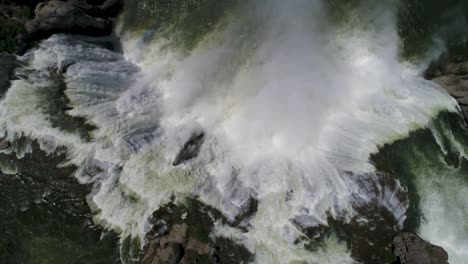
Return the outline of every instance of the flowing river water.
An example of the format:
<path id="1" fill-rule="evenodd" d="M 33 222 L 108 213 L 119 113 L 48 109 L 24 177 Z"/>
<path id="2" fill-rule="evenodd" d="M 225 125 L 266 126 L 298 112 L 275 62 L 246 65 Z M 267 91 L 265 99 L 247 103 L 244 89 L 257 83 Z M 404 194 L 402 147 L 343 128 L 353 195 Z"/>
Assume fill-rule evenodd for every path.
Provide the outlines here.
<path id="1" fill-rule="evenodd" d="M 16 70 L 18 76 L 0 103 L 0 130 L 10 142 L 20 142 L 25 137 L 38 142 L 26 141 L 5 151 L 5 155 L 20 157 L 36 147 L 47 153 L 62 153 L 67 156 L 59 164 L 75 166 L 74 178 L 88 187 L 87 201 L 95 224 L 118 233 L 122 241 L 130 237 L 141 246 L 149 229 L 152 213 L 171 201 L 182 203 L 190 197 L 216 209 L 231 221 L 243 213 L 253 199 L 257 202 L 256 212 L 237 228 L 217 221 L 211 235 L 236 241 L 254 255 L 254 263 L 359 263 L 349 238 L 368 231 L 374 236 L 386 230 L 410 230 L 448 251 L 450 263 L 463 263 L 468 257 L 468 133 L 456 101 L 442 89 L 421 76 L 429 63 L 455 44 L 445 40 L 453 35 L 461 36 L 468 27 L 459 14 L 464 6 L 455 1 L 443 5 L 413 1 L 392 1 L 296 0 L 156 1 L 144 0 L 128 3 L 116 29 L 121 41 L 121 52 L 113 51 L 76 36 L 56 35 L 42 41 L 19 59 L 23 66 Z M 106 245 L 87 243 L 100 255 L 115 259 L 115 236 L 108 233 Z M 308 246 L 314 239 L 304 235 L 313 227 L 325 227 L 333 231 L 313 249 Z M 192 138 L 200 138 L 196 153 L 179 159 L 181 150 Z M 21 163 L 2 162 L 3 178 L 19 174 Z M 365 237 L 362 242 L 371 246 L 379 243 L 379 237 Z M 342 234 L 336 226 L 350 224 L 354 226 Z M 438 21 L 432 15 L 435 10 L 445 15 Z M 65 99 L 63 108 L 52 102 Z M 375 212 L 386 217 L 375 221 Z"/>

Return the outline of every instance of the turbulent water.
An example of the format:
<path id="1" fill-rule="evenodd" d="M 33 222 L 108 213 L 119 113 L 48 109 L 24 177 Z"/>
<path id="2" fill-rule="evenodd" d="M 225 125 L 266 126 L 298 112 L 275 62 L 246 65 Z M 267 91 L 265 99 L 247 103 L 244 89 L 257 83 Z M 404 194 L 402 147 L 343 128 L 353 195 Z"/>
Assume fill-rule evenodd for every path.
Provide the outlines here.
<path id="1" fill-rule="evenodd" d="M 367 215 L 359 215 L 361 205 L 373 203 L 389 211 L 400 228 L 404 227 L 408 203 L 397 198 L 397 193 L 407 191 L 404 179 L 392 186 L 380 186 L 377 193 L 362 185 L 364 181 L 379 182 L 379 173 L 369 157 L 386 144 L 406 138 L 411 131 L 431 126 L 429 141 L 437 143 L 435 150 L 447 155 L 447 148 L 453 148 L 462 161 L 466 157 L 464 144 L 445 127 L 435 127 L 432 121 L 440 111 L 458 112 L 457 103 L 442 88 L 420 77 L 428 62 L 440 53 L 439 47 L 433 46 L 416 62 L 410 62 L 401 57 L 401 39 L 397 31 L 397 1 L 346 3 L 342 1 L 305 1 L 258 0 L 254 1 L 233 1 L 215 8 L 208 28 L 197 27 L 199 16 L 208 16 L 202 12 L 186 13 L 164 25 L 155 15 L 160 7 L 149 1 L 137 1 L 129 12 L 145 13 L 136 25 L 122 18 L 119 32 L 123 46 L 123 55 L 71 36 L 53 35 L 20 58 L 26 66 L 18 70 L 21 79 L 14 82 L 0 105 L 0 126 L 9 141 L 24 135 L 38 140 L 42 149 L 51 152 L 61 146 L 66 146 L 70 163 L 79 167 L 76 176 L 80 182 L 95 184 L 88 200 L 95 213 L 95 222 L 120 233 L 122 238 L 130 236 L 142 239 L 150 228 L 149 219 L 152 213 L 174 197 L 178 202 L 192 196 L 219 210 L 231 221 L 244 211 L 251 199 L 258 200 L 258 208 L 253 217 L 244 221 L 248 233 L 219 223 L 212 235 L 228 237 L 242 244 L 255 255 L 255 263 L 354 263 L 349 247 L 333 235 L 323 241 L 320 249 L 312 251 L 296 240 L 304 234 L 298 226 L 326 225 L 329 217 L 346 221 L 356 217 L 365 223 Z M 435 169 L 403 147 L 396 150 L 416 164 L 406 171 L 420 197 L 421 224 L 419 234 L 448 251 L 451 263 L 461 263 L 468 258 L 467 206 L 468 186 L 464 177 L 445 163 Z M 67 115 L 82 118 L 94 128 L 88 137 L 63 120 L 56 121 L 50 89 L 60 84 L 59 75 L 63 76 L 64 95 L 69 99 Z M 180 164 L 173 164 L 177 156 L 190 137 L 204 134 L 198 155 Z"/>

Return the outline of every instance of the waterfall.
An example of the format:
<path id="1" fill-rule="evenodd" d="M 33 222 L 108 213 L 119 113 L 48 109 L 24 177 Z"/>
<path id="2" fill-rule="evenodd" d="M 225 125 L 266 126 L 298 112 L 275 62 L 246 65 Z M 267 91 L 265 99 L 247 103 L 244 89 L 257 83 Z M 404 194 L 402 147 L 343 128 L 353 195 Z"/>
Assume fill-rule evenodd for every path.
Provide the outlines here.
<path id="1" fill-rule="evenodd" d="M 123 238 L 130 236 L 142 239 L 150 228 L 149 220 L 153 212 L 174 198 L 178 203 L 192 196 L 218 210 L 231 221 L 242 213 L 252 199 L 258 201 L 257 212 L 247 222 L 247 232 L 219 223 L 212 234 L 238 241 L 255 255 L 255 263 L 354 263 L 347 246 L 334 236 L 327 237 L 320 250 L 310 251 L 295 241 L 304 234 L 298 226 L 328 225 L 329 217 L 346 221 L 356 217 L 365 222 L 367 215 L 359 215 L 358 206 L 375 203 L 389 211 L 402 228 L 408 203 L 398 199 L 397 193 L 406 189 L 398 182 L 391 186 L 379 186 L 379 175 L 369 157 L 383 146 L 408 136 L 410 132 L 427 127 L 440 111 L 458 112 L 456 101 L 435 84 L 421 78 L 421 72 L 426 65 L 411 63 L 400 59 L 400 40 L 396 30 L 395 1 L 339 7 L 324 1 L 315 0 L 305 1 L 258 0 L 237 2 L 229 6 L 209 29 L 189 39 L 185 28 L 180 29 L 177 21 L 165 31 L 150 17 L 136 29 L 120 22 L 123 55 L 66 35 L 53 35 L 20 58 L 27 65 L 19 70 L 23 78 L 15 81 L 0 105 L 0 127 L 10 141 L 24 135 L 39 141 L 43 149 L 50 152 L 66 146 L 70 163 L 78 166 L 76 177 L 83 183 L 93 183 L 93 191 L 89 196 L 97 223 L 120 232 Z M 51 114 L 43 109 L 51 101 L 47 95 L 56 74 L 62 75 L 65 87 L 64 93 L 70 101 L 67 116 L 83 118 L 94 127 L 88 140 L 51 122 Z M 175 161 L 185 147 L 199 139 L 194 151 Z M 436 195 L 424 202 L 423 209 L 439 200 Z M 380 188 L 377 193 L 362 185 L 367 182 Z M 200 22 L 188 14 L 180 15 L 193 23 Z M 432 229 L 430 219 L 440 217 L 435 213 L 429 216 L 427 228 Z M 152 7 L 140 5 L 141 10 Z"/>

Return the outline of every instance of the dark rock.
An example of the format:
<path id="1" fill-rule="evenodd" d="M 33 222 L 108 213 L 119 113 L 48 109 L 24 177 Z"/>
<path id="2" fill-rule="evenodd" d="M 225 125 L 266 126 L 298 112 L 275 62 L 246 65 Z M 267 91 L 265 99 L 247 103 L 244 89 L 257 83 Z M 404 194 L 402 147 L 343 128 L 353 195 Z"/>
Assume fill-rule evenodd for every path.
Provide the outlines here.
<path id="1" fill-rule="evenodd" d="M 251 196 L 245 205 L 242 209 L 239 215 L 237 215 L 232 223 L 229 223 L 233 226 L 239 227 L 240 228 L 245 230 L 243 231 L 246 231 L 243 225 L 242 225 L 244 221 L 249 220 L 256 214 L 258 207 L 258 200 L 252 197 Z"/>
<path id="2" fill-rule="evenodd" d="M 3 3 L 9 5 L 21 6 L 25 6 L 31 9 L 32 11 L 36 7 L 39 2 L 43 2 L 47 0 L 4 0 Z"/>
<path id="3" fill-rule="evenodd" d="M 425 241 L 416 235 L 411 233 L 402 233 L 393 238 L 394 255 L 398 258 L 399 263 L 404 264 L 448 264 L 448 255 L 446 251 L 442 248 L 438 246 L 433 245 Z"/>
<path id="4" fill-rule="evenodd" d="M 451 62 L 446 62 L 443 64 L 436 67 L 434 66 L 430 67 L 425 73 L 425 78 L 433 81 L 439 85 L 443 88 L 452 96 L 457 100 L 462 109 L 462 113 L 465 119 L 468 120 L 468 113 L 466 110 L 466 106 L 468 106 L 468 61 L 462 61 L 456 60 Z"/>
<path id="5" fill-rule="evenodd" d="M 4 150 L 10 147 L 11 143 L 10 145 L 10 142 L 4 139 L 0 139 L 0 150 Z"/>
<path id="6" fill-rule="evenodd" d="M 408 196 L 405 190 L 392 175 L 381 173 L 356 175 L 349 173 L 349 177 L 355 178 L 359 183 L 360 190 L 358 190 L 354 196 L 354 209 L 357 215 L 349 220 L 342 217 L 333 217 L 330 215 L 327 220 L 328 225 L 308 226 L 303 225 L 300 216 L 292 220 L 293 224 L 306 235 L 306 247 L 311 250 L 316 250 L 320 247 L 320 243 L 332 235 L 336 236 L 347 244 L 351 251 L 352 257 L 360 263 L 366 264 L 385 263 L 387 262 L 388 255 L 392 255 L 392 238 L 396 236 L 401 230 L 401 223 L 404 218 L 404 214 L 408 204 Z"/>
<path id="7" fill-rule="evenodd" d="M 33 20 L 26 23 L 26 29 L 27 33 L 24 39 L 27 41 L 31 41 L 47 37 L 56 33 L 64 33 L 79 34 L 97 36 L 110 34 L 112 30 L 112 24 L 110 20 L 91 16 L 87 11 L 90 7 L 84 3 L 77 2 L 48 1 L 50 2 L 43 2 L 38 4 L 34 12 L 36 17 Z"/>
<path id="8" fill-rule="evenodd" d="M 22 54 L 28 49 L 33 42 L 48 37 L 53 34 L 62 33 L 77 34 L 91 36 L 103 36 L 112 33 L 113 20 L 120 12 L 123 8 L 123 0 L 90 1 L 80 0 L 56 1 L 58 0 L 47 1 L 33 0 L 29 1 L 25 0 L 15 1 L 5 0 L 0 3 L 0 23 L 3 25 L 0 28 L 0 51 L 15 52 Z M 32 20 L 29 19 L 34 16 Z"/>
<path id="9" fill-rule="evenodd" d="M 18 42 L 19 36 L 25 32 L 24 25 L 29 18 L 31 17 L 30 10 L 27 6 L 19 5 L 15 3 L 4 2 L 0 4 L 0 51 L 12 53 L 19 51 Z"/>
<path id="10" fill-rule="evenodd" d="M 122 0 L 107 0 L 101 5 L 97 8 L 97 10 L 98 14 L 102 17 L 116 17 L 124 7 L 124 1 Z"/>
<path id="11" fill-rule="evenodd" d="M 186 201 L 186 205 L 177 205 L 172 202 L 154 212 L 153 217 L 153 227 L 151 231 L 146 234 L 146 244 L 140 254 L 138 261 L 132 263 L 142 263 L 146 264 L 161 263 L 181 263 L 185 264 L 208 263 L 222 263 L 226 264 L 249 263 L 253 258 L 252 254 L 242 246 L 228 239 L 220 237 L 213 238 L 210 234 L 214 227 L 214 221 L 218 220 L 225 224 L 229 224 L 227 220 L 219 211 L 204 204 L 195 199 L 190 198 Z"/>
<path id="12" fill-rule="evenodd" d="M 197 156 L 204 141 L 204 134 L 203 132 L 199 132 L 192 135 L 190 138 L 184 145 L 176 157 L 173 163 L 173 166 L 177 166 L 196 157 Z"/>
<path id="13" fill-rule="evenodd" d="M 117 235 L 105 232 L 101 227 L 95 225 L 93 221 L 93 213 L 88 206 L 86 197 L 91 191 L 92 186 L 80 184 L 73 175 L 76 168 L 72 166 L 64 166 L 66 159 L 63 149 L 53 153 L 48 154 L 40 150 L 38 144 L 25 138 L 21 138 L 9 143 L 12 153 L 0 153 L 0 161 L 2 168 L 0 175 L 0 263 L 18 264 L 23 263 L 118 263 L 112 260 L 119 259 L 118 240 Z M 27 153 L 20 159 L 14 151 L 20 149 L 28 149 L 29 145 L 32 152 Z M 38 240 L 41 243 L 31 243 Z"/>
<path id="14" fill-rule="evenodd" d="M 110 36 L 94 37 L 90 36 L 78 35 L 73 36 L 73 39 L 77 42 L 84 42 L 92 45 L 97 46 L 113 51 L 117 53 L 122 53 L 122 46 L 119 37 L 115 34 L 108 35 Z"/>
<path id="15" fill-rule="evenodd" d="M 185 250 L 182 244 L 180 243 L 174 243 L 173 246 L 174 256 L 171 260 L 170 263 L 172 263 L 176 264 L 180 263 L 185 254 Z"/>
<path id="16" fill-rule="evenodd" d="M 7 53 L 0 52 L 0 98 L 2 98 L 7 90 L 8 90 L 10 86 L 10 82 L 14 77 L 14 71 L 16 67 L 18 64 L 16 59 L 15 56 L 11 55 Z"/>

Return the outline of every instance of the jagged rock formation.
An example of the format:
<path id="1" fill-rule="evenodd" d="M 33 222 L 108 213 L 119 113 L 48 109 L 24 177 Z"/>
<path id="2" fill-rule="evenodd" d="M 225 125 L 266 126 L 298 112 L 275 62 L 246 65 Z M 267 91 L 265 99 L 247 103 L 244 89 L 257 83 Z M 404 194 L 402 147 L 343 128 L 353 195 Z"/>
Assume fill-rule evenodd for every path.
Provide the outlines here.
<path id="1" fill-rule="evenodd" d="M 67 33 L 97 36 L 106 35 L 111 33 L 113 24 L 111 18 L 116 16 L 123 5 L 122 0 L 108 0 L 101 5 L 95 6 L 79 0 L 71 0 L 66 2 L 52 0 L 54 1 L 42 2 L 37 5 L 34 12 L 35 16 L 34 19 L 26 23 L 26 32 L 24 40 L 28 41 L 35 40 L 46 37 L 56 33 Z"/>
<path id="2" fill-rule="evenodd" d="M 111 34 L 114 20 L 123 8 L 124 0 L 64 0 L 60 1 L 56 0 L 44 1 L 35 0 L 33 1 L 13 1 L 5 0 L 0 2 L 0 23 L 3 25 L 0 28 L 0 51 L 5 51 L 11 53 L 17 52 L 22 53 L 35 41 L 45 38 L 57 33 L 63 33 L 84 35 L 91 36 L 102 36 Z"/>
<path id="3" fill-rule="evenodd" d="M 393 239 L 394 254 L 398 259 L 397 263 L 406 264 L 448 264 L 448 256 L 446 251 L 442 248 L 438 246 L 433 245 L 425 241 L 416 235 L 411 233 L 401 233 Z"/>
<path id="4" fill-rule="evenodd" d="M 209 263 L 216 264 L 221 263 L 228 264 L 249 263 L 253 257 L 251 253 L 241 245 L 227 239 L 210 235 L 214 228 L 214 222 L 217 220 L 232 226 L 233 224 L 227 222 L 220 212 L 194 199 L 189 198 L 185 204 L 178 205 L 170 203 L 154 212 L 153 217 L 153 227 L 151 231 L 147 233 L 145 240 L 146 244 L 138 259 L 134 264 L 140 263 L 147 264 L 174 264 L 179 263 L 184 264 Z"/>
<path id="5" fill-rule="evenodd" d="M 405 188 L 403 188 L 394 176 L 382 173 L 357 175 L 349 173 L 349 177 L 355 177 L 360 184 L 360 190 L 356 192 L 354 199 L 355 203 L 354 208 L 357 212 L 356 216 L 349 219 L 329 216 L 327 220 L 327 225 L 309 226 L 302 225 L 299 217 L 293 220 L 295 226 L 302 231 L 310 241 L 306 247 L 315 250 L 319 247 L 319 243 L 333 234 L 346 243 L 350 249 L 352 257 L 359 263 L 366 264 L 387 263 L 393 260 L 392 251 L 392 238 L 398 234 L 401 230 L 408 204 L 408 194 Z M 362 224 L 363 216 L 365 216 L 366 224 Z M 363 195 L 369 199 L 364 199 L 359 195 Z"/>
<path id="6" fill-rule="evenodd" d="M 205 133 L 201 132 L 199 133 L 193 134 L 190 138 L 184 145 L 176 157 L 173 163 L 173 166 L 177 166 L 196 157 L 197 156 L 204 141 L 204 134 Z"/>
<path id="7" fill-rule="evenodd" d="M 426 71 L 425 77 L 435 82 L 445 89 L 451 95 L 457 100 L 460 106 L 466 121 L 468 118 L 468 61 L 454 61 L 445 64 L 445 65 Z"/>

